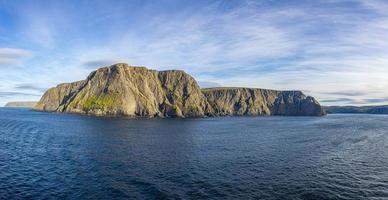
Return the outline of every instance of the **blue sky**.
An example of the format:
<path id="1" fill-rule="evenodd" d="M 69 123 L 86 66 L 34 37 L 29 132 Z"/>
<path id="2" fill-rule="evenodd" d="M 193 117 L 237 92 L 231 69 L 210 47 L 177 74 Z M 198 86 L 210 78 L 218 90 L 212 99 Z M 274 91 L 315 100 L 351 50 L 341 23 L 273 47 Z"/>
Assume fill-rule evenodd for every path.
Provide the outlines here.
<path id="1" fill-rule="evenodd" d="M 204 85 L 241 86 L 290 90 L 297 89 L 315 97 L 324 105 L 363 105 L 388 104 L 388 0 L 318 0 L 314 1 L 238 0 L 226 0 L 222 1 L 202 0 L 191 1 L 173 0 L 149 1 L 145 0 L 109 1 L 64 0 L 42 1 L 0 0 L 0 106 L 8 101 L 23 100 L 38 100 L 46 89 L 63 82 L 70 82 L 83 79 L 94 69 L 118 62 L 125 62 L 131 65 L 148 67 L 154 69 L 184 69 Z"/>

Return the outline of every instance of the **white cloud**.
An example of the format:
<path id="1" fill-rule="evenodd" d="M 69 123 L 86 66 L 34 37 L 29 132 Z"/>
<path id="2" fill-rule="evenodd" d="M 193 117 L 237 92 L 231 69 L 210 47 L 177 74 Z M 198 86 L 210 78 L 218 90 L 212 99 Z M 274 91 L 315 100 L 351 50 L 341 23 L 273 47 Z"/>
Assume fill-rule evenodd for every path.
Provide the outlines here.
<path id="1" fill-rule="evenodd" d="M 252 66 L 256 62 L 269 59 L 280 59 L 293 53 L 298 46 L 300 42 L 295 39 L 290 32 L 275 24 L 271 23 L 271 19 L 276 18 L 276 20 L 283 16 L 290 17 L 301 14 L 296 10 L 277 12 L 270 15 L 268 13 L 256 14 L 251 6 L 243 6 L 224 13 L 215 12 L 216 5 L 210 5 L 197 12 L 189 15 L 185 13 L 174 16 L 156 16 L 148 21 L 144 28 L 148 31 L 143 35 L 135 34 L 133 28 L 121 30 L 110 36 L 110 40 L 98 46 L 80 47 L 75 51 L 79 61 L 85 62 L 97 60 L 117 60 L 126 61 L 133 65 L 143 65 L 158 68 L 178 68 L 193 72 L 209 72 L 231 68 Z"/>
<path id="2" fill-rule="evenodd" d="M 21 5 L 16 6 L 15 8 L 19 22 L 18 24 L 19 26 L 18 35 L 20 35 L 20 41 L 27 43 L 33 43 L 36 47 L 49 49 L 51 50 L 57 47 L 58 43 L 58 39 L 63 39 L 72 27 L 71 28 L 70 16 L 69 12 L 66 12 L 67 9 L 65 5 L 59 2 L 55 3 L 44 3 L 42 6 L 42 2 L 26 2 Z"/>

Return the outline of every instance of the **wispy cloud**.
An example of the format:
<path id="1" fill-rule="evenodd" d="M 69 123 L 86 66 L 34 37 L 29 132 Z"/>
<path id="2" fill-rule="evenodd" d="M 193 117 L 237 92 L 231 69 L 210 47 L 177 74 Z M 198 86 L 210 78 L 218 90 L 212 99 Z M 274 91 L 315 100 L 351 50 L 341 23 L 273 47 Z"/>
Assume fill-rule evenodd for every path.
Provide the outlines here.
<path id="1" fill-rule="evenodd" d="M 35 87 L 46 88 L 61 82 L 66 82 L 82 79 L 93 69 L 119 62 L 127 62 L 132 65 L 140 65 L 158 69 L 176 68 L 185 70 L 202 82 L 214 82 L 224 86 L 239 86 L 281 89 L 301 89 L 316 97 L 325 104 L 373 104 L 384 103 L 388 94 L 388 25 L 388 3 L 382 0 L 316 1 L 244 1 L 196 1 L 191 3 L 176 1 L 165 1 L 158 3 L 143 1 L 129 4 L 125 1 L 117 1 L 113 4 L 107 1 L 66 3 L 56 1 L 48 3 L 42 2 L 27 3 L 22 5 L 16 3 L 15 26 L 6 27 L 11 30 L 15 27 L 14 33 L 20 37 L 12 42 L 12 34 L 3 35 L 0 30 L 0 38 L 10 38 L 8 46 L 16 46 L 25 45 L 26 49 L 34 49 L 34 57 L 22 68 L 9 68 L 6 76 L 0 74 L 5 90 L 19 84 L 30 83 Z M 2 56 L 0 48 L 0 63 L 15 63 L 29 56 L 14 58 Z M 29 90 L 28 87 L 19 87 L 15 91 Z"/>
<path id="2" fill-rule="evenodd" d="M 354 104 L 359 104 L 360 102 L 354 99 L 348 98 L 338 98 L 334 99 L 324 99 L 319 102 L 326 103 L 328 103 L 330 105 L 332 103 L 336 103 L 341 102 L 339 103 Z"/>
<path id="3" fill-rule="evenodd" d="M 26 2 L 21 5 L 15 5 L 15 11 L 17 15 L 17 19 L 19 20 L 18 29 L 19 33 L 17 34 L 23 37 L 21 41 L 30 42 L 38 47 L 46 48 L 51 49 L 55 48 L 57 41 L 56 41 L 61 31 L 66 31 L 65 27 L 63 27 L 64 22 L 68 19 L 63 12 L 58 6 L 61 6 L 51 3 L 47 3 L 42 6 L 41 2 Z"/>
<path id="4" fill-rule="evenodd" d="M 368 95 L 368 93 L 359 91 L 337 91 L 333 92 L 328 92 L 323 94 L 332 95 L 345 96 L 349 96 L 354 97 Z"/>
<path id="5" fill-rule="evenodd" d="M 30 51 L 22 49 L 10 48 L 0 48 L 0 66 L 2 65 L 6 65 L 22 63 L 25 59 L 31 57 L 32 55 L 32 53 Z"/>
<path id="6" fill-rule="evenodd" d="M 255 13 L 253 8 L 246 4 L 240 6 L 231 10 L 221 12 L 217 12 L 220 5 L 216 3 L 199 9 L 198 12 L 182 13 L 178 13 L 174 16 L 166 15 L 152 17 L 150 16 L 146 26 L 140 29 L 146 31 L 145 36 L 134 34 L 131 26 L 130 29 L 124 29 L 112 35 L 110 40 L 106 43 L 99 47 L 94 48 L 81 55 L 83 61 L 88 57 L 91 61 L 101 58 L 108 60 L 112 58 L 116 58 L 127 61 L 136 65 L 143 65 L 160 68 L 179 68 L 194 72 L 215 71 L 222 69 L 233 68 L 239 66 L 253 66 L 258 61 L 271 58 L 278 59 L 289 55 L 297 45 L 297 41 L 278 25 L 272 23 L 268 20 L 275 17 L 274 15 Z M 278 17 L 287 13 L 282 12 L 278 12 Z M 290 11 L 289 16 L 299 14 Z"/>
<path id="7" fill-rule="evenodd" d="M 380 98 L 366 99 L 362 100 L 367 104 L 373 104 L 377 103 L 381 104 L 379 103 L 384 103 L 388 102 L 388 97 L 383 97 L 385 98 Z"/>
<path id="8" fill-rule="evenodd" d="M 37 84 L 29 83 L 24 83 L 22 84 L 18 84 L 13 88 L 20 90 L 26 90 L 39 92 L 43 92 L 47 90 L 47 88 L 45 88 L 35 85 Z"/>
<path id="9" fill-rule="evenodd" d="M 40 96 L 40 94 L 27 93 L 19 92 L 8 92 L 0 91 L 0 97 L 7 97 L 22 96 Z"/>

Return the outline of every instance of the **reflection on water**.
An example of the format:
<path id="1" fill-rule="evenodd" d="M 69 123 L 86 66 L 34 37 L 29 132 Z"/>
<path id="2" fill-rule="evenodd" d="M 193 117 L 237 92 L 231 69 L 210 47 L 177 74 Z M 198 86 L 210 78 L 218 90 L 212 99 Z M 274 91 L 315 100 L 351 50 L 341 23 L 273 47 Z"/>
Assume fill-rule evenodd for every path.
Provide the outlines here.
<path id="1" fill-rule="evenodd" d="M 29 198 L 39 199 L 52 197 L 77 199 L 82 198 L 105 199 L 114 198 L 201 199 L 205 198 L 220 199 L 252 198 L 269 199 L 320 199 L 324 198 L 343 199 L 388 198 L 388 116 L 380 115 L 331 115 L 324 117 L 237 117 L 190 119 L 136 119 L 100 118 L 63 114 L 33 112 L 25 109 L 12 109 L 0 108 L 0 199 Z"/>

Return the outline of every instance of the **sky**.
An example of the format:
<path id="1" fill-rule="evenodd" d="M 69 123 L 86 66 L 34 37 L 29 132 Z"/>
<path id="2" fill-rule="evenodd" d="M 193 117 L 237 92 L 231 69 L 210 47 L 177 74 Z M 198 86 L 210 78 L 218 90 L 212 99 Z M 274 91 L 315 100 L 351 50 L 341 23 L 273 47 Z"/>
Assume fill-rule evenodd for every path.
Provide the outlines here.
<path id="1" fill-rule="evenodd" d="M 134 66 L 144 66 L 156 70 L 177 69 L 184 70 L 195 78 L 202 87 L 221 86 L 234 86 L 264 88 L 284 90 L 300 90 L 316 98 L 324 105 L 373 105 L 388 104 L 388 0 L 317 0 L 313 1 L 289 0 L 160 0 L 156 1 L 146 0 L 106 1 L 92 0 L 58 0 L 52 1 L 0 0 L 0 106 L 9 101 L 39 100 L 46 89 L 61 83 L 82 80 L 92 71 L 98 68 L 120 62 L 124 62 Z"/>

